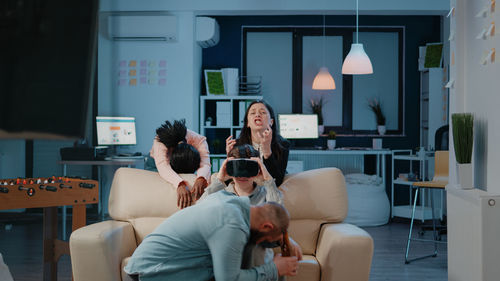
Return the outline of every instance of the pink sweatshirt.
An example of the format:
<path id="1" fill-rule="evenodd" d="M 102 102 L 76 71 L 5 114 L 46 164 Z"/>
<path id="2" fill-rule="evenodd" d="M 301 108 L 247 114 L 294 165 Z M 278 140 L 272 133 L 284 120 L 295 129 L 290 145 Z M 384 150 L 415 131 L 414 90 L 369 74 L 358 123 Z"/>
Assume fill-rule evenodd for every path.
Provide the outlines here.
<path id="1" fill-rule="evenodd" d="M 167 154 L 168 148 L 155 137 L 152 147 L 149 154 L 154 158 L 157 169 L 161 177 L 170 183 L 171 183 L 176 189 L 183 180 L 171 167 Z M 199 168 L 196 172 L 197 176 L 205 178 L 208 184 L 210 184 L 211 169 L 208 146 L 205 137 L 194 132 L 188 129 L 186 136 L 187 143 L 191 145 L 198 150 L 201 159 Z"/>

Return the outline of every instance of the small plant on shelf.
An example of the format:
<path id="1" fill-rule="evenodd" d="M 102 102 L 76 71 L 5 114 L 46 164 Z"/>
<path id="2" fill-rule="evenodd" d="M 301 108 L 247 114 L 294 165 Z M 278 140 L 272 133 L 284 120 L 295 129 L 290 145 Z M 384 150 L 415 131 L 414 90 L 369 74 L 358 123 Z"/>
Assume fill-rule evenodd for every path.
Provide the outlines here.
<path id="1" fill-rule="evenodd" d="M 335 149 L 336 145 L 336 132 L 332 130 L 331 129 L 328 133 L 327 138 L 327 146 L 329 150 L 331 150 Z"/>
<path id="2" fill-rule="evenodd" d="M 373 100 L 369 101 L 368 107 L 369 105 L 369 107 L 375 115 L 377 124 L 379 126 L 384 126 L 386 123 L 386 118 L 383 112 L 381 107 L 381 103 L 378 100 L 374 98 Z"/>
<path id="3" fill-rule="evenodd" d="M 330 140 L 335 140 L 336 138 L 336 132 L 332 130 L 331 129 L 328 133 L 327 139 L 328 138 Z"/>
<path id="4" fill-rule="evenodd" d="M 322 98 L 324 97 L 321 97 L 317 100 L 311 99 L 310 101 L 310 105 L 312 112 L 318 116 L 318 125 L 323 125 L 323 118 L 322 109 L 325 103 L 327 102 Z"/>
<path id="5" fill-rule="evenodd" d="M 474 118 L 471 113 L 456 113 L 452 115 L 452 122 L 453 138 L 456 161 L 460 164 L 472 163 L 471 162 L 473 146 L 473 126 Z"/>

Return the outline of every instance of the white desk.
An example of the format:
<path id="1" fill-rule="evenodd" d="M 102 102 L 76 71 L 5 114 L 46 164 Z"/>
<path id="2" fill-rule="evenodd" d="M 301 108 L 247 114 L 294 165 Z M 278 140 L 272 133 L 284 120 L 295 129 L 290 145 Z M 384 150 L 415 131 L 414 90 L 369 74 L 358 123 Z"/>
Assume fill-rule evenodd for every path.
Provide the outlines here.
<path id="1" fill-rule="evenodd" d="M 104 194 L 106 190 L 102 180 L 102 174 L 101 167 L 104 166 L 127 167 L 134 167 L 140 164 L 144 164 L 144 157 L 136 157 L 132 158 L 124 158 L 108 160 L 66 160 L 57 162 L 63 167 L 63 176 L 67 176 L 67 172 L 68 166 L 74 165 L 78 165 L 97 166 L 98 170 L 99 194 L 98 212 L 101 216 L 101 220 L 104 220 L 105 213 L 104 212 L 104 208 L 102 207 L 103 201 L 105 197 Z M 66 240 L 66 224 L 67 206 L 63 206 L 62 210 L 63 214 L 63 225 L 62 223 L 63 240 Z"/>
<path id="2" fill-rule="evenodd" d="M 361 158 L 361 161 L 353 166 L 352 165 L 345 156 L 358 156 L 363 157 L 366 155 L 372 155 L 376 156 L 376 171 L 377 175 L 381 176 L 385 187 L 386 181 L 386 155 L 391 155 L 391 151 L 388 149 L 341 149 L 327 150 L 290 150 L 289 156 L 289 160 L 300 160 L 304 161 L 308 160 L 314 161 L 314 166 L 306 167 L 306 169 L 320 168 L 315 166 L 316 165 L 322 165 L 320 157 L 328 157 L 328 160 L 341 159 L 335 166 L 342 170 L 345 173 L 351 172 L 351 169 L 357 169 L 359 172 L 364 173 L 364 162 Z M 344 164 L 349 167 L 343 167 Z"/>

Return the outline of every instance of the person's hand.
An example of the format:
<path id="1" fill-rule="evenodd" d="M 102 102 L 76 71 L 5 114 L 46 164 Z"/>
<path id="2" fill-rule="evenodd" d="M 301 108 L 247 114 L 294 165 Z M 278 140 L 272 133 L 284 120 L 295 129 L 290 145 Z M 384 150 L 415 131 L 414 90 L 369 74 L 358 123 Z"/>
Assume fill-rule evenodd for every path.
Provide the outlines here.
<path id="1" fill-rule="evenodd" d="M 217 174 L 217 178 L 220 180 L 218 181 L 224 182 L 230 179 L 230 177 L 227 173 L 226 166 L 228 160 L 235 159 L 232 157 L 227 157 L 229 158 L 225 159 L 220 168 L 218 173 Z"/>
<path id="2" fill-rule="evenodd" d="M 258 132 L 258 138 L 260 139 L 261 151 L 262 156 L 266 159 L 272 154 L 271 146 L 272 136 L 273 138 L 272 130 L 270 126 L 269 126 L 262 132 Z"/>
<path id="3" fill-rule="evenodd" d="M 292 247 L 292 252 L 291 250 L 292 255 L 296 256 L 300 262 L 301 259 L 302 261 L 302 251 L 300 245 L 290 237 L 289 236 L 289 240 Z"/>
<path id="4" fill-rule="evenodd" d="M 226 154 L 230 154 L 229 153 L 233 148 L 236 143 L 236 140 L 232 139 L 232 135 L 230 135 L 226 140 Z"/>
<path id="5" fill-rule="evenodd" d="M 273 178 L 270 174 L 265 166 L 259 157 L 253 157 L 249 159 L 259 162 L 258 163 L 260 168 L 259 171 L 259 173 L 256 178 L 264 182 L 265 181 L 271 180 Z"/>
<path id="6" fill-rule="evenodd" d="M 198 177 L 193 185 L 191 192 L 194 196 L 195 199 L 193 200 L 198 200 L 202 195 L 203 194 L 205 189 L 208 185 L 207 181 L 202 177 Z"/>
<path id="7" fill-rule="evenodd" d="M 188 184 L 184 181 L 179 184 L 179 185 L 177 189 L 177 206 L 181 209 L 182 209 L 191 205 L 192 205 L 192 199 L 191 194 L 189 190 L 190 188 Z"/>
<path id="8" fill-rule="evenodd" d="M 282 257 L 281 254 L 277 254 L 279 255 L 275 255 L 274 260 L 273 260 L 278 270 L 278 275 L 281 276 L 293 276 L 297 275 L 298 267 L 298 261 L 297 257 L 293 256 L 294 257 Z"/>

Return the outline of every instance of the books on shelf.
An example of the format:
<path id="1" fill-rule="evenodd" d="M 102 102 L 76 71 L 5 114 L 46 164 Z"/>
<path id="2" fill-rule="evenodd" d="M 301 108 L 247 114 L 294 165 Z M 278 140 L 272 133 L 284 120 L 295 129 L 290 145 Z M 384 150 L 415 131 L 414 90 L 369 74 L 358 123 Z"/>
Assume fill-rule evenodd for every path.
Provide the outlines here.
<path id="1" fill-rule="evenodd" d="M 217 101 L 216 104 L 216 122 L 217 126 L 223 127 L 227 127 L 231 126 L 231 102 L 229 101 Z"/>

